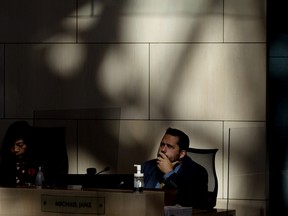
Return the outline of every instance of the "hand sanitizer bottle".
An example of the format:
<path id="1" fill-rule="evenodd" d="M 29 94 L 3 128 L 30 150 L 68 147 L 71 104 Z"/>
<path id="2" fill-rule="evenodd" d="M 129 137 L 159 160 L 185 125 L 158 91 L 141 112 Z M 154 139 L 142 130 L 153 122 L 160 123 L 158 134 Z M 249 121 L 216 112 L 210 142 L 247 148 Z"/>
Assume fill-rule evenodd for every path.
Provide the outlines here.
<path id="1" fill-rule="evenodd" d="M 39 169 L 36 175 L 35 184 L 37 188 L 42 188 L 43 183 L 45 179 L 44 180 L 44 175 L 41 169 L 41 167 L 39 167 Z"/>
<path id="2" fill-rule="evenodd" d="M 144 175 L 145 174 L 141 173 L 141 165 L 134 164 L 135 167 L 137 167 L 137 171 L 138 172 L 134 173 L 134 191 L 137 191 L 142 192 L 144 188 Z"/>

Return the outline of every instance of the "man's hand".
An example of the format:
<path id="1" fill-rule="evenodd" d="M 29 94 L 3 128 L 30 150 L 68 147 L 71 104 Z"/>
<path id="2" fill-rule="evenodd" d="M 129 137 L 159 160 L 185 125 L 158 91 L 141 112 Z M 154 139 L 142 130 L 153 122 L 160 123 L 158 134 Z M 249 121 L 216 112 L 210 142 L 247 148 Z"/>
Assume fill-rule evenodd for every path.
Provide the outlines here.
<path id="1" fill-rule="evenodd" d="M 159 153 L 157 159 L 157 165 L 160 170 L 165 174 L 171 171 L 172 171 L 174 166 L 180 162 L 178 161 L 171 162 L 169 159 L 164 153 L 160 152 Z"/>

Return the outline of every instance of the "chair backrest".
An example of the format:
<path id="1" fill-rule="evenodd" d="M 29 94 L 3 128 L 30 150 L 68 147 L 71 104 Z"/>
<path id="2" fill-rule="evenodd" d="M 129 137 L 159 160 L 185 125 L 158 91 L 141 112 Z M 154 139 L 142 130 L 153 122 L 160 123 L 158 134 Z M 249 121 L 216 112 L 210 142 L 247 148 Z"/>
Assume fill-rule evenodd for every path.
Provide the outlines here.
<path id="1" fill-rule="evenodd" d="M 60 178 L 68 174 L 69 165 L 65 139 L 66 135 L 66 127 L 33 127 L 33 155 L 36 160 L 43 166 L 45 178 L 46 183 L 52 185 Z"/>
<path id="2" fill-rule="evenodd" d="M 205 168 L 208 174 L 208 208 L 212 208 L 215 207 L 217 201 L 218 187 L 218 181 L 216 172 L 215 161 L 216 151 L 217 153 L 218 149 L 205 149 L 189 148 L 187 152 L 187 154 L 191 159 Z"/>

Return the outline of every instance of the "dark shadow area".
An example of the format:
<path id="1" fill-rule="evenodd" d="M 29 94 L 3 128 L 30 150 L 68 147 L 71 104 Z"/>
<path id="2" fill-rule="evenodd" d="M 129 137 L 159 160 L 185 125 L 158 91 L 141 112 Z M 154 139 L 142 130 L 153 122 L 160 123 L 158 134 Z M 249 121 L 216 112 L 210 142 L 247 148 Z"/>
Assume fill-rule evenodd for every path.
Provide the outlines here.
<path id="1" fill-rule="evenodd" d="M 286 23 L 288 17 L 287 8 L 288 5 L 286 0 L 278 1 L 267 0 L 268 19 L 267 20 L 268 26 L 267 33 L 268 37 L 267 48 L 267 58 L 268 62 L 267 75 L 267 127 L 268 131 L 267 136 L 267 147 L 269 154 L 269 189 L 270 189 L 268 210 L 269 208 L 269 215 L 275 215 L 279 214 L 286 215 L 288 214 L 288 189 L 287 185 L 288 173 L 288 111 L 288 105 L 287 101 L 288 93 L 288 64 L 287 66 L 288 54 L 287 50 L 288 44 L 288 27 Z"/>
<path id="2" fill-rule="evenodd" d="M 64 31 L 61 25 L 61 22 L 70 16 L 75 16 L 76 6 L 77 0 L 65 0 L 59 1 L 55 0 L 49 1 L 42 1 L 32 0 L 28 2 L 18 1 L 5 1 L 0 3 L 0 13 L 3 18 L 0 22 L 2 30 L 5 29 L 5 31 L 2 31 L 0 42 L 3 43 L 41 43 L 45 41 L 56 33 L 60 33 Z M 74 41 L 76 37 L 76 29 L 74 29 L 75 35 Z"/>
<path id="3" fill-rule="evenodd" d="M 68 158 L 66 149 L 65 136 L 65 127 L 33 127 L 33 140 L 32 153 L 35 159 L 38 163 L 42 167 L 45 179 L 45 183 L 49 185 L 53 185 L 57 181 L 67 175 L 69 166 L 68 163 Z"/>

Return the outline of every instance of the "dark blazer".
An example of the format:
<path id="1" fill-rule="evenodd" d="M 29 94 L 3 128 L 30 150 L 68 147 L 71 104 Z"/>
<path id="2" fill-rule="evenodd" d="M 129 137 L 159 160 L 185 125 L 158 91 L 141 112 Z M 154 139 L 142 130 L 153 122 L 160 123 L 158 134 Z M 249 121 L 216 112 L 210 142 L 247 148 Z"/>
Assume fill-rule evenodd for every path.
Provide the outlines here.
<path id="1" fill-rule="evenodd" d="M 189 156 L 185 156 L 182 164 L 178 172 L 173 174 L 164 181 L 163 178 L 163 173 L 158 169 L 157 164 L 157 158 L 146 162 L 142 166 L 142 171 L 144 174 L 144 187 L 152 189 L 156 186 L 157 182 L 162 182 L 165 184 L 164 188 L 167 192 L 171 189 L 176 189 L 176 194 L 173 199 L 172 203 L 168 203 L 173 205 L 178 204 L 182 206 L 187 206 L 197 208 L 205 209 L 207 206 L 208 182 L 208 175 L 206 169 L 192 160 Z"/>

